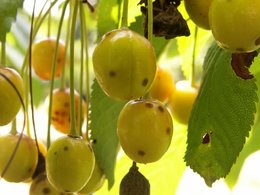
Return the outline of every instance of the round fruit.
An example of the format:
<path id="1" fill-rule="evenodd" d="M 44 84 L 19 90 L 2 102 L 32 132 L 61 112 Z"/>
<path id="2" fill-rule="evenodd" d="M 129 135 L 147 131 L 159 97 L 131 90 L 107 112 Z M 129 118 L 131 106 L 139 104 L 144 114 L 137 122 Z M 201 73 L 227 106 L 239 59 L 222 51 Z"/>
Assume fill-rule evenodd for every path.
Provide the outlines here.
<path id="1" fill-rule="evenodd" d="M 97 164 L 96 162 L 95 165 L 93 172 L 89 181 L 88 182 L 80 192 L 77 193 L 81 195 L 85 194 L 87 195 L 95 192 L 99 189 L 101 188 L 104 183 L 105 179 L 105 176 L 103 172 Z"/>
<path id="2" fill-rule="evenodd" d="M 47 153 L 46 160 L 46 169 L 47 177 L 49 181 L 58 191 L 65 192 L 77 192 L 81 190 L 86 184 L 90 178 L 94 168 L 95 160 L 94 154 L 91 147 L 87 141 L 81 138 L 77 138 L 69 136 L 65 136 L 58 139 L 53 142 L 50 147 Z"/>
<path id="3" fill-rule="evenodd" d="M 1 68 L 0 66 L 0 74 L 3 74 L 6 77 L 12 82 L 12 84 L 7 81 L 2 75 L 0 75 L 0 127 L 9 123 L 14 119 L 21 107 L 21 101 L 15 89 L 16 88 L 22 98 L 24 95 L 24 88 L 23 81 L 21 77 L 17 72 L 16 70 L 9 68 Z M 14 84 L 15 88 L 11 85 Z"/>
<path id="4" fill-rule="evenodd" d="M 110 32 L 104 35 L 100 43 L 96 47 L 93 54 L 93 65 L 96 78 L 105 93 L 112 98 L 119 100 L 128 100 L 140 98 L 149 90 L 155 77 L 156 69 L 156 59 L 153 47 L 147 39 L 133 31 L 126 29 L 119 29 Z"/>
<path id="5" fill-rule="evenodd" d="M 191 86 L 189 81 L 183 80 L 182 81 L 178 81 L 176 84 L 176 89 L 169 101 L 169 104 L 168 104 L 172 112 L 173 116 L 177 121 L 181 123 L 186 124 L 188 123 L 193 104 L 196 98 L 198 93 L 198 89 Z"/>
<path id="6" fill-rule="evenodd" d="M 216 40 L 221 47 L 228 49 L 232 52 L 248 52 L 256 50 L 260 47 L 260 0 L 213 0 L 209 12 L 209 20 L 213 35 Z"/>
<path id="7" fill-rule="evenodd" d="M 129 157 L 134 161 L 140 163 L 148 163 L 153 162 L 159 160 L 162 156 L 167 150 L 170 144 L 173 132 L 173 126 L 171 114 L 169 112 L 162 103 L 156 100 L 132 100 L 126 104 L 122 110 L 119 115 L 118 121 L 117 132 L 119 139 L 122 148 Z"/>
<path id="8" fill-rule="evenodd" d="M 53 92 L 52 112 L 51 123 L 54 127 L 57 130 L 63 133 L 68 134 L 70 133 L 70 90 L 71 89 L 68 88 L 64 89 L 55 89 Z M 75 111 L 76 123 L 78 131 L 79 129 L 79 113 L 80 95 L 75 91 L 74 91 Z M 82 100 L 82 122 L 84 121 L 84 117 L 86 110 L 86 105 L 84 100 Z M 46 101 L 49 105 L 49 97 L 47 97 Z"/>
<path id="9" fill-rule="evenodd" d="M 36 145 L 34 140 L 29 137 L 25 135 L 22 135 L 22 138 L 18 148 L 12 161 L 3 177 L 6 181 L 13 182 L 21 182 L 31 178 L 36 168 L 38 160 L 38 153 Z M 1 136 L 0 139 L 0 172 L 2 173 L 6 166 L 15 148 L 18 141 L 20 135 L 18 134 L 14 135 L 8 134 L 10 135 Z"/>
<path id="10" fill-rule="evenodd" d="M 45 38 L 33 44 L 32 51 L 32 66 L 35 72 L 41 79 L 46 80 L 51 80 L 51 76 L 53 64 L 54 54 L 55 53 L 56 39 L 54 38 Z M 58 45 L 57 62 L 55 74 L 55 78 L 59 77 L 61 74 L 65 59 L 65 46 L 64 44 L 61 40 Z"/>
<path id="11" fill-rule="evenodd" d="M 63 193 L 56 190 L 49 182 L 47 178 L 45 173 L 41 173 L 43 174 L 38 175 L 33 181 L 30 186 L 29 195 L 66 195 L 70 194 L 73 195 L 70 193 Z"/>
<path id="12" fill-rule="evenodd" d="M 209 10 L 212 0 L 184 0 L 186 10 L 191 20 L 198 26 L 205 29 L 210 29 L 208 17 Z"/>
<path id="13" fill-rule="evenodd" d="M 150 94 L 153 99 L 156 99 L 162 102 L 164 102 L 168 100 L 171 96 L 172 92 L 175 90 L 175 86 L 172 75 L 171 74 L 169 71 L 170 70 L 163 69 L 159 67 L 158 66 L 155 79 L 150 90 Z"/>

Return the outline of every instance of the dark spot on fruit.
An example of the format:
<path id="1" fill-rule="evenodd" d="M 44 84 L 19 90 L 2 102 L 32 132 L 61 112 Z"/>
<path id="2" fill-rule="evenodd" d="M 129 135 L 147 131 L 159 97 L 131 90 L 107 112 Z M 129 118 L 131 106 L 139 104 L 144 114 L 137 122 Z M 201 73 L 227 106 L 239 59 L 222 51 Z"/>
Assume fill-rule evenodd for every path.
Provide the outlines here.
<path id="1" fill-rule="evenodd" d="M 60 115 L 60 113 L 57 109 L 54 113 L 56 115 Z"/>
<path id="2" fill-rule="evenodd" d="M 55 150 L 54 155 L 57 155 L 57 152 Z"/>
<path id="3" fill-rule="evenodd" d="M 153 104 L 148 102 L 144 104 L 146 105 L 145 106 L 148 108 L 153 108 Z"/>
<path id="4" fill-rule="evenodd" d="M 242 48 L 236 48 L 236 51 L 240 52 L 244 52 L 245 50 Z"/>
<path id="5" fill-rule="evenodd" d="M 158 109 L 161 111 L 159 112 L 164 112 L 164 108 L 162 106 L 158 106 Z"/>
<path id="6" fill-rule="evenodd" d="M 66 113 L 68 112 L 64 111 L 59 114 L 62 116 L 66 116 L 68 114 Z"/>
<path id="7" fill-rule="evenodd" d="M 44 187 L 42 191 L 43 193 L 44 194 L 49 194 L 51 192 L 50 188 L 46 187 L 45 188 Z"/>
<path id="8" fill-rule="evenodd" d="M 60 63 L 61 61 L 60 57 L 59 59 L 58 57 L 57 62 Z"/>
<path id="9" fill-rule="evenodd" d="M 257 46 L 260 45 L 260 37 L 258 37 L 255 42 L 256 47 Z"/>
<path id="10" fill-rule="evenodd" d="M 139 150 L 138 153 L 138 155 L 143 156 L 145 155 L 145 152 L 141 150 Z"/>
<path id="11" fill-rule="evenodd" d="M 32 170 L 31 166 L 28 170 L 28 172 L 31 172 Z"/>
<path id="12" fill-rule="evenodd" d="M 166 132 L 166 133 L 168 136 L 171 132 L 171 128 L 169 127 L 167 127 Z"/>
<path id="13" fill-rule="evenodd" d="M 116 72 L 114 71 L 110 71 L 109 74 L 110 77 L 115 77 L 116 76 Z"/>
<path id="14" fill-rule="evenodd" d="M 64 151 L 68 151 L 68 146 L 64 146 Z"/>
<path id="15" fill-rule="evenodd" d="M 147 86 L 148 83 L 148 79 L 146 77 L 142 82 L 142 86 L 145 86 L 143 87 Z"/>
<path id="16" fill-rule="evenodd" d="M 69 102 L 65 102 L 64 105 L 64 107 L 69 107 Z"/>

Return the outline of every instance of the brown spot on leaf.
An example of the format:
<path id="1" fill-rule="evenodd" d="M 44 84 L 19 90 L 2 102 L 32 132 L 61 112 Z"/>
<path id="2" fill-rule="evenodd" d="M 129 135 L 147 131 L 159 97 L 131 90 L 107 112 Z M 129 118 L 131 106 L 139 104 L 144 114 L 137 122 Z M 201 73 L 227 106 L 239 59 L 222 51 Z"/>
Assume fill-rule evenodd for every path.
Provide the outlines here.
<path id="1" fill-rule="evenodd" d="M 250 73 L 248 68 L 250 67 L 254 59 L 258 54 L 256 51 L 252 51 L 254 52 L 246 53 L 233 53 L 232 55 L 232 59 L 231 63 L 232 67 L 236 74 L 238 76 L 243 79 L 252 79 L 254 76 Z"/>
<path id="2" fill-rule="evenodd" d="M 202 142 L 203 144 L 207 144 L 210 143 L 210 135 L 211 134 L 207 133 L 202 137 Z"/>

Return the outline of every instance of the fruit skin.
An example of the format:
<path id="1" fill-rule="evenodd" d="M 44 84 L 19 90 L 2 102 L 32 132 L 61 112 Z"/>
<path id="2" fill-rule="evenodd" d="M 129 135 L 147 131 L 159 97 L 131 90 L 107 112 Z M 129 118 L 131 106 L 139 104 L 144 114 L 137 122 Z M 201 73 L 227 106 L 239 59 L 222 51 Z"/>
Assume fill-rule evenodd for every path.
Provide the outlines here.
<path id="1" fill-rule="evenodd" d="M 91 176 L 91 177 L 87 183 L 80 192 L 78 192 L 79 195 L 83 195 L 85 194 L 87 195 L 95 192 L 99 189 L 101 188 L 104 183 L 105 179 L 105 176 L 103 172 L 100 168 L 96 162 L 95 165 L 92 175 Z"/>
<path id="2" fill-rule="evenodd" d="M 36 177 L 32 182 L 30 186 L 29 193 L 29 195 L 62 195 L 66 195 L 70 194 L 72 195 L 72 193 L 62 193 L 56 190 L 49 182 L 45 173 L 42 173 Z"/>
<path id="3" fill-rule="evenodd" d="M 95 160 L 94 154 L 91 147 L 87 141 L 81 138 L 77 138 L 69 136 L 63 136 L 54 141 L 51 145 L 47 153 L 46 158 L 46 171 L 47 177 L 49 181 L 58 191 L 65 192 L 77 192 L 81 190 L 86 184 L 90 178 L 94 168 Z"/>
<path id="4" fill-rule="evenodd" d="M 52 114 L 51 120 L 51 124 L 53 125 L 56 130 L 65 134 L 69 134 L 70 132 L 70 90 L 71 89 L 68 88 L 64 89 L 55 89 L 53 92 L 53 102 L 51 114 Z M 79 129 L 79 112 L 80 96 L 77 91 L 74 91 L 75 111 L 76 123 L 78 131 Z M 82 122 L 83 124 L 85 114 L 86 112 L 86 104 L 84 100 L 82 100 Z M 49 97 L 47 97 L 46 99 L 46 103 L 48 106 L 49 102 Z"/>
<path id="5" fill-rule="evenodd" d="M 22 182 L 29 179 L 33 174 L 36 168 L 38 160 L 38 153 L 36 145 L 34 140 L 27 136 L 22 134 L 22 138 L 19 146 L 14 158 L 13 159 L 8 169 L 3 178 L 7 181 L 12 182 Z M 2 173 L 18 141 L 20 135 L 19 134 L 13 135 L 9 134 L 0 137 L 0 172 Z"/>
<path id="6" fill-rule="evenodd" d="M 0 77 L 0 127 L 9 123 L 14 119 L 21 107 L 21 101 L 18 95 L 13 87 L 6 79 L 1 76 Z M 15 69 L 5 67 L 3 68 L 0 67 L 0 73 L 5 75 L 15 86 L 19 92 L 22 98 L 24 95 L 24 86 L 23 81 L 21 77 Z"/>
<path id="7" fill-rule="evenodd" d="M 49 37 L 40 40 L 34 43 L 32 47 L 32 66 L 35 72 L 41 79 L 46 80 L 51 80 L 51 74 L 53 65 L 53 61 L 56 43 L 56 39 L 51 37 Z M 63 41 L 59 41 L 58 47 L 57 62 L 55 74 L 55 78 L 59 77 L 61 74 L 64 64 L 65 49 L 65 45 Z"/>
<path id="8" fill-rule="evenodd" d="M 156 58 L 153 47 L 147 39 L 135 32 L 128 29 L 117 29 L 119 30 L 114 30 L 104 35 L 100 43 L 96 47 L 93 54 L 93 67 L 96 78 L 101 87 L 108 96 L 117 100 L 128 100 L 140 98 L 142 96 L 149 90 L 156 74 Z"/>
<path id="9" fill-rule="evenodd" d="M 155 79 L 149 92 L 151 97 L 154 99 L 156 99 L 162 102 L 166 102 L 171 96 L 175 89 L 175 84 L 172 76 L 169 70 L 168 70 L 158 67 L 157 70 Z"/>
<path id="10" fill-rule="evenodd" d="M 134 161 L 140 163 L 147 163 L 154 162 L 160 159 L 167 150 L 171 142 L 173 131 L 173 127 L 172 118 L 170 113 L 166 107 L 160 102 L 156 100 L 132 100 L 126 104 L 122 110 L 119 115 L 117 126 L 117 132 L 120 144 L 125 153 Z"/>
<path id="11" fill-rule="evenodd" d="M 220 46 L 229 50 L 232 52 L 248 52 L 256 50 L 260 47 L 260 0 L 213 0 L 209 12 L 209 20 L 213 35 L 216 40 Z"/>
<path id="12" fill-rule="evenodd" d="M 188 14 L 191 20 L 198 26 L 205 29 L 209 30 L 210 28 L 208 16 L 209 10 L 212 0 L 184 0 L 185 7 Z"/>
<path id="13" fill-rule="evenodd" d="M 189 120 L 190 115 L 193 105 L 198 93 L 198 89 L 190 86 L 190 82 L 186 80 L 181 80 L 176 83 L 176 89 L 169 101 L 169 103 L 168 105 L 170 109 L 172 112 L 173 117 L 179 122 L 183 124 L 187 124 Z"/>

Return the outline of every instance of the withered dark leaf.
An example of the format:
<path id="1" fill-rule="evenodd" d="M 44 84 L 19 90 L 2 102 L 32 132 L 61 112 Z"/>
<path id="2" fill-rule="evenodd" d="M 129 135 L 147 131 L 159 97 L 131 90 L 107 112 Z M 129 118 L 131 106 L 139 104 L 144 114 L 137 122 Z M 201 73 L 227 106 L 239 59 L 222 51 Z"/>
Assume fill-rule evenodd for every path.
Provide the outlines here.
<path id="1" fill-rule="evenodd" d="M 190 31 L 186 22 L 177 8 L 180 2 L 176 1 L 164 1 L 164 3 L 162 6 L 160 0 L 157 0 L 153 2 L 153 33 L 155 36 L 164 37 L 167 39 L 171 39 L 176 37 L 179 36 L 188 36 L 190 35 Z M 148 22 L 147 17 L 147 8 L 143 6 L 141 8 L 142 13 L 145 15 L 144 32 L 145 36 L 147 37 L 148 32 L 147 25 Z"/>
<path id="2" fill-rule="evenodd" d="M 231 64 L 233 69 L 237 76 L 241 77 L 241 78 L 246 80 L 247 79 L 251 79 L 255 77 L 250 73 L 249 68 L 253 62 L 254 58 L 258 55 L 257 51 L 252 51 L 254 52 L 244 53 L 233 53 L 232 55 L 232 59 Z"/>

